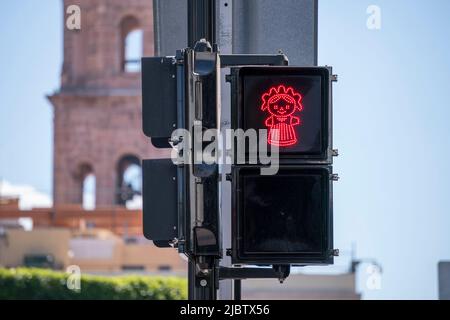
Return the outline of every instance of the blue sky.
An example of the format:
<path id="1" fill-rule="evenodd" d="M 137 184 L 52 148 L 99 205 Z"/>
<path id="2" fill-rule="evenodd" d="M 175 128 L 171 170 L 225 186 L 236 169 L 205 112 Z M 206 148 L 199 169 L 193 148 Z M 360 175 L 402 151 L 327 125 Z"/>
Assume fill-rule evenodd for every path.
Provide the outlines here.
<path id="1" fill-rule="evenodd" d="M 335 228 L 335 247 L 344 250 L 344 256 L 336 261 L 339 266 L 349 261 L 347 253 L 352 243 L 356 243 L 358 257 L 375 258 L 383 267 L 381 290 L 368 290 L 364 284 L 367 277 L 363 267 L 359 273 L 359 288 L 366 298 L 437 299 L 437 264 L 439 260 L 450 260 L 450 204 L 446 201 L 450 194 L 450 141 L 450 110 L 446 95 L 450 90 L 448 76 L 450 72 L 450 18 L 450 2 L 446 0 L 423 1 L 391 0 L 321 0 L 319 7 L 319 64 L 332 65 L 340 80 L 334 87 L 334 144 L 341 154 L 335 163 L 335 170 L 341 177 L 334 190 Z M 62 57 L 62 1 L 45 1 L 23 0 L 5 3 L 0 13 L 0 127 L 0 178 L 16 185 L 29 185 L 51 196 L 52 180 L 52 109 L 45 96 L 58 88 Z M 379 5 L 382 16 L 381 30 L 368 30 L 366 9 L 370 4 Z"/>
<path id="2" fill-rule="evenodd" d="M 333 65 L 341 80 L 334 86 L 334 143 L 342 155 L 336 160 L 335 169 L 343 179 L 334 186 L 336 248 L 348 248 L 348 242 L 356 241 L 358 256 L 375 258 L 383 265 L 382 290 L 365 292 L 369 298 L 437 298 L 437 262 L 441 259 L 450 259 L 450 221 L 448 197 L 450 192 L 449 147 L 450 128 L 448 121 L 450 113 L 446 95 L 450 89 L 448 78 L 450 71 L 449 55 L 450 21 L 450 1 L 343 1 L 321 0 L 319 14 L 319 63 Z M 371 4 L 379 5 L 382 15 L 382 29 L 377 31 L 366 29 L 366 8 Z"/>
<path id="3" fill-rule="evenodd" d="M 22 0 L 3 4 L 0 14 L 0 38 L 2 45 L 0 53 L 0 177 L 16 184 L 28 184 L 45 193 L 51 194 L 52 179 L 52 109 L 45 96 L 58 88 L 60 71 L 62 64 L 62 1 L 44 1 Z"/>

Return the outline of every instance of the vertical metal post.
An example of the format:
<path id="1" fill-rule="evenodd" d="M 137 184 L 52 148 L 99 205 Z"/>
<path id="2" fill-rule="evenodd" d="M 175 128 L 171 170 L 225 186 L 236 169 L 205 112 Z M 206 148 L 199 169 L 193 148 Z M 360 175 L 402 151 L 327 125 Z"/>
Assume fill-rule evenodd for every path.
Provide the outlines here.
<path id="1" fill-rule="evenodd" d="M 212 44 L 216 43 L 216 9 L 215 0 L 188 0 L 188 45 L 192 48 L 198 40 L 205 39 Z"/>
<path id="2" fill-rule="evenodd" d="M 154 34 L 154 40 L 155 56 L 172 56 L 178 50 L 182 48 L 186 48 L 188 44 L 187 39 L 187 32 L 186 28 L 187 24 L 187 1 L 173 0 L 153 0 Z"/>
<path id="3" fill-rule="evenodd" d="M 218 281 L 215 274 L 218 261 L 217 257 L 211 256 L 197 255 L 195 251 L 189 256 L 188 289 L 189 299 L 196 300 L 212 300 L 216 299 Z M 192 49 L 198 41 L 203 39 L 214 45 L 216 42 L 216 17 L 215 10 L 216 12 L 215 0 L 188 0 L 188 44 Z M 203 196 L 203 187 L 195 191 L 191 189 L 191 199 L 195 201 L 200 201 L 203 214 L 214 215 L 218 215 L 218 211 L 214 204 L 208 207 Z M 208 186 L 207 190 L 210 194 L 214 194 L 218 187 L 217 175 L 214 175 L 208 179 Z M 203 116 L 203 120 L 213 124 L 217 110 L 200 110 Z M 208 281 L 198 275 L 202 273 L 213 281 Z M 191 223 L 190 229 L 196 227 L 195 223 L 191 224 L 197 219 L 190 219 Z M 190 212 L 196 216 L 197 218 L 197 212 Z M 208 276 L 203 273 L 209 272 Z M 196 191 L 202 193 L 197 195 Z M 192 171 L 188 173 L 192 176 Z M 218 191 L 215 195 L 218 196 Z M 221 125 L 215 124 L 219 127 Z"/>
<path id="4" fill-rule="evenodd" d="M 237 0 L 233 2 L 233 53 L 248 54 L 272 54 L 276 53 L 280 50 L 289 57 L 289 64 L 295 66 L 312 66 L 317 65 L 318 0 Z"/>
<path id="5" fill-rule="evenodd" d="M 233 0 L 217 0 L 217 41 L 221 54 L 233 54 L 233 49 L 232 40 L 233 4 Z M 231 267 L 231 258 L 226 255 L 226 249 L 231 247 L 231 183 L 222 178 L 221 187 L 221 192 L 220 207 L 223 247 L 223 257 L 219 264 L 224 267 Z M 226 74 L 229 74 L 229 69 L 222 69 L 221 82 L 221 128 L 222 136 L 226 137 L 226 130 L 231 128 L 231 89 L 225 78 Z M 233 281 L 228 279 L 226 280 L 221 280 L 218 295 L 219 299 L 224 300 L 231 300 L 233 297 Z M 220 172 L 222 177 L 231 172 L 231 165 L 224 162 L 220 166 Z M 221 154 L 225 156 L 225 146 L 223 145 Z"/>
<path id="6" fill-rule="evenodd" d="M 234 280 L 234 300 L 238 300 L 237 301 L 241 300 L 241 294 L 242 284 L 242 280 L 238 279 L 236 280 Z"/>

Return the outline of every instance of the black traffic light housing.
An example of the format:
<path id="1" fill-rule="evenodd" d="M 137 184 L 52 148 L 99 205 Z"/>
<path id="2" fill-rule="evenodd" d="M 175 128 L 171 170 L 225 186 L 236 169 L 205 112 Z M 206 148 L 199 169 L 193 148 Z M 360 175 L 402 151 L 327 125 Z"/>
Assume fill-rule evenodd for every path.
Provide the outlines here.
<path id="1" fill-rule="evenodd" d="M 238 143 L 244 143 L 246 151 L 244 155 L 234 154 L 234 164 L 232 168 L 232 264 L 273 265 L 287 264 L 300 265 L 332 264 L 334 255 L 333 244 L 332 182 L 336 178 L 332 171 L 333 154 L 332 143 L 332 69 L 327 67 L 247 66 L 232 69 L 230 79 L 232 89 L 232 129 L 255 130 L 266 129 L 267 137 L 258 137 L 258 143 L 252 146 L 246 141 L 235 140 L 235 151 Z M 270 151 L 273 145 L 278 146 L 279 158 L 279 171 L 274 175 L 261 175 L 262 163 L 251 164 L 249 157 L 260 160 L 257 154 L 260 143 L 259 139 L 267 139 L 267 147 Z"/>
<path id="2" fill-rule="evenodd" d="M 176 76 L 180 68 L 174 57 L 144 57 L 142 61 L 142 129 L 144 134 L 151 139 L 152 144 L 158 148 L 170 148 L 169 142 L 172 132 L 177 126 L 178 111 L 177 100 L 178 80 Z M 152 240 L 159 247 L 169 247 L 172 240 L 179 237 L 180 227 L 179 229 L 178 185 L 181 180 L 176 166 L 171 159 L 149 159 L 142 162 L 143 184 L 143 233 L 146 238 Z"/>
<path id="3" fill-rule="evenodd" d="M 218 164 L 208 164 L 203 161 L 194 161 L 196 153 L 202 154 L 202 131 L 210 129 L 217 129 L 219 118 L 217 112 L 217 107 L 220 79 L 220 56 L 207 41 L 197 41 L 195 48 L 188 48 L 178 51 L 176 57 L 154 57 L 142 59 L 142 125 L 144 134 L 150 138 L 155 147 L 177 149 L 178 158 L 172 159 L 154 159 L 144 160 L 143 171 L 143 216 L 143 230 L 146 238 L 154 241 L 156 245 L 161 247 L 176 246 L 181 254 L 221 257 L 219 221 L 219 171 Z M 189 146 L 199 144 L 201 148 L 189 150 Z M 187 131 L 192 141 L 184 135 Z M 185 129 L 183 133 L 175 130 Z"/>
<path id="4" fill-rule="evenodd" d="M 332 144 L 332 93 L 331 68 L 325 67 L 299 67 L 277 66 L 253 66 L 232 69 L 231 85 L 233 89 L 232 104 L 232 129 L 268 129 L 267 122 L 273 114 L 267 109 L 261 110 L 263 103 L 263 96 L 274 96 L 287 94 L 279 91 L 292 89 L 294 95 L 298 94 L 302 97 L 300 103 L 302 110 L 296 109 L 290 116 L 300 119 L 300 123 L 292 127 L 296 142 L 291 141 L 285 146 L 279 146 L 280 163 L 319 164 L 331 164 L 333 155 Z M 246 160 L 252 152 L 247 147 Z M 241 160 L 235 156 L 235 163 Z"/>
<path id="5" fill-rule="evenodd" d="M 233 169 L 233 210 L 232 214 L 233 238 L 232 262 L 236 264 L 253 264 L 257 265 L 280 264 L 308 265 L 313 264 L 329 264 L 333 263 L 332 250 L 332 195 L 331 166 L 282 166 L 276 175 L 261 175 L 259 168 L 252 166 L 240 166 Z"/>
<path id="6" fill-rule="evenodd" d="M 155 147 L 162 148 L 170 148 L 169 140 L 174 129 L 177 129 L 177 65 L 175 57 L 146 57 L 142 59 L 142 118 L 142 126 L 143 132 L 146 136 L 151 138 L 152 143 Z"/>

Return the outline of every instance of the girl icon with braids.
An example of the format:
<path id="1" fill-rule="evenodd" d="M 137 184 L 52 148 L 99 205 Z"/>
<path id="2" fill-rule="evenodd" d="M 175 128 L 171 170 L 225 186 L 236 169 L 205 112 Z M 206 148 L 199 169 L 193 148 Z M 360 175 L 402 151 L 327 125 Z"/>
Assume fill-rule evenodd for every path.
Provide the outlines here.
<path id="1" fill-rule="evenodd" d="M 269 112 L 269 116 L 265 121 L 265 126 L 269 129 L 268 136 L 268 144 L 283 147 L 295 145 L 298 141 L 294 127 L 300 124 L 300 118 L 294 115 L 294 113 L 303 109 L 301 102 L 302 96 L 291 87 L 286 87 L 282 84 L 277 87 L 273 87 L 262 96 L 262 103 L 261 110 Z"/>

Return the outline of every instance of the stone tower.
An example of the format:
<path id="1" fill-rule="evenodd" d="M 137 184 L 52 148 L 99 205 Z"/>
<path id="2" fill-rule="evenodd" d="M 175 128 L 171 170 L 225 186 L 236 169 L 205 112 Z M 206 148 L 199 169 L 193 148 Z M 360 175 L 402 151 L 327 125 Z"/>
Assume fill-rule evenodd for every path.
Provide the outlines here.
<path id="1" fill-rule="evenodd" d="M 123 184 L 123 172 L 129 164 L 139 164 L 142 158 L 158 158 L 163 156 L 163 151 L 155 149 L 143 134 L 141 128 L 141 102 L 139 60 L 128 60 L 126 45 L 130 34 L 138 30 L 142 40 L 142 56 L 153 56 L 153 23 L 152 0 L 78 0 L 77 4 L 81 10 L 81 30 L 69 30 L 64 26 L 64 60 L 62 70 L 60 89 L 49 98 L 54 107 L 54 181 L 53 186 L 54 204 L 81 204 L 83 195 L 83 182 L 86 176 L 92 173 L 95 177 L 95 202 L 97 206 L 109 206 L 123 203 L 118 195 Z M 66 17 L 66 8 L 74 2 L 68 0 L 64 0 L 64 17 Z"/>

